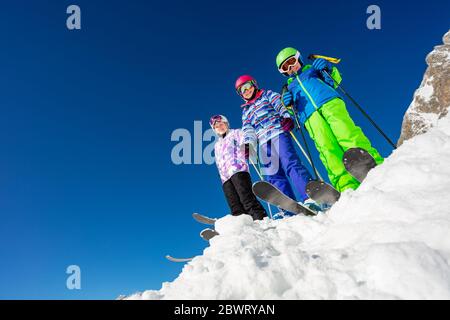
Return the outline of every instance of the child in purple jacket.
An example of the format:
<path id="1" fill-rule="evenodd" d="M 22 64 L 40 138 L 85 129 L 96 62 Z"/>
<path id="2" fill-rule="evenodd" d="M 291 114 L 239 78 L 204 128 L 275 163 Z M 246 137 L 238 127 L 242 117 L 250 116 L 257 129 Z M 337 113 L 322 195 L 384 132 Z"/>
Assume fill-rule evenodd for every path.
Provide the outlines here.
<path id="1" fill-rule="evenodd" d="M 215 146 L 215 159 L 222 182 L 223 190 L 232 214 L 233 215 L 248 214 L 252 216 L 254 220 L 261 220 L 267 216 L 265 209 L 257 199 L 252 191 L 252 184 L 247 161 L 247 154 L 243 143 L 244 139 L 242 130 L 236 129 L 230 129 L 228 119 L 222 115 L 216 115 L 211 118 L 209 123 L 219 138 Z"/>

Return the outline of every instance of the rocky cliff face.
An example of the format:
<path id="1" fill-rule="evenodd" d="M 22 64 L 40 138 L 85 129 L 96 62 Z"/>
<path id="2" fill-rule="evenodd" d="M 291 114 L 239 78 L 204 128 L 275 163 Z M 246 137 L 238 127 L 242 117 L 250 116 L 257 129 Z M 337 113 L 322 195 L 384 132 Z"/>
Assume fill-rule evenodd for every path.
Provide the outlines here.
<path id="1" fill-rule="evenodd" d="M 432 127 L 436 125 L 437 121 L 448 113 L 450 108 L 450 30 L 443 36 L 443 45 L 436 46 L 432 52 L 427 56 L 426 61 L 428 66 L 421 84 L 414 94 L 414 98 L 404 117 L 401 134 L 398 145 L 416 135 L 426 132 Z"/>

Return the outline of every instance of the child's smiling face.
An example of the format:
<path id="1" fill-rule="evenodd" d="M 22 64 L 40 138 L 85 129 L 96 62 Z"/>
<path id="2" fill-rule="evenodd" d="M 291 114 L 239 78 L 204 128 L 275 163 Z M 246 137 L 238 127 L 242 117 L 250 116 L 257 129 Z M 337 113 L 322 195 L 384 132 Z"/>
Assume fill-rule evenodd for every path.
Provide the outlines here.
<path id="1" fill-rule="evenodd" d="M 243 99 L 250 100 L 248 99 L 252 98 L 253 94 L 255 90 L 255 87 L 254 86 L 250 86 L 252 87 L 248 89 L 241 95 L 245 98 Z"/>
<path id="2" fill-rule="evenodd" d="M 220 121 L 217 121 L 214 125 L 214 130 L 218 135 L 222 135 L 226 133 L 228 129 L 228 125 L 224 122 Z"/>
<path id="3" fill-rule="evenodd" d="M 297 61 L 294 65 L 290 67 L 288 72 L 287 72 L 289 76 L 293 75 L 294 74 L 298 73 L 298 72 L 301 68 L 301 64 L 299 60 L 297 60 Z"/>

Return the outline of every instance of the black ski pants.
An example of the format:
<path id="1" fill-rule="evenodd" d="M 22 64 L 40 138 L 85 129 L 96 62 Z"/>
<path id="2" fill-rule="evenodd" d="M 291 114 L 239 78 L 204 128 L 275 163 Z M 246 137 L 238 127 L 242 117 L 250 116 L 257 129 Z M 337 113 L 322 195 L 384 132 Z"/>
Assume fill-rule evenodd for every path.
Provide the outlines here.
<path id="1" fill-rule="evenodd" d="M 261 220 L 268 215 L 267 214 L 264 208 L 253 193 L 252 188 L 251 175 L 247 172 L 238 172 L 223 184 L 223 190 L 230 208 L 232 215 L 248 214 L 252 216 L 254 220 Z"/>

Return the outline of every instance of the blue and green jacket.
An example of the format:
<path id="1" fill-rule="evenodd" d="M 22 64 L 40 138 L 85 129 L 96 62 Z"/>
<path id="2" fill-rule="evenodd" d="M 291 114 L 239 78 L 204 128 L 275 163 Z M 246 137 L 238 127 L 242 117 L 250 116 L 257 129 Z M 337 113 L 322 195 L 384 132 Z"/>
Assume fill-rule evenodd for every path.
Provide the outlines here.
<path id="1" fill-rule="evenodd" d="M 330 74 L 336 82 L 315 69 L 310 65 L 305 65 L 299 74 L 290 77 L 287 82 L 288 86 L 288 90 L 292 93 L 295 107 L 298 111 L 299 119 L 303 125 L 309 117 L 325 103 L 335 98 L 342 98 L 336 90 L 335 90 L 342 79 L 342 78 L 337 68 L 332 65 Z"/>

